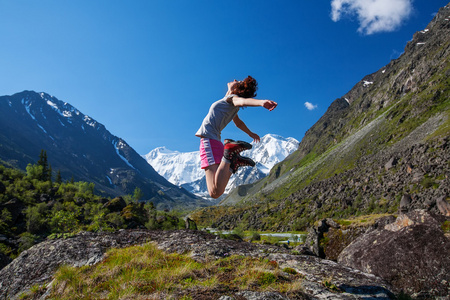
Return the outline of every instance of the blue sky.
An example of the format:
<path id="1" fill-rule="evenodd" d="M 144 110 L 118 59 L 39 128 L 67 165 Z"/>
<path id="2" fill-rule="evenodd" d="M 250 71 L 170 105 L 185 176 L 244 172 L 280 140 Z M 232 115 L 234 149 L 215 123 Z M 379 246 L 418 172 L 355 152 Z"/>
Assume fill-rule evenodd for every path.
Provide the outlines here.
<path id="1" fill-rule="evenodd" d="M 247 108 L 239 113 L 249 128 L 261 136 L 271 133 L 300 140 L 304 134 L 324 113 L 333 100 L 343 95 L 366 75 L 376 71 L 401 54 L 407 42 L 415 32 L 425 28 L 439 8 L 446 5 L 449 1 L 433 0 L 276 0 L 256 1 L 252 0 L 206 1 L 189 0 L 156 1 L 81 0 L 73 1 L 39 0 L 0 0 L 0 95 L 9 95 L 25 90 L 47 93 L 71 104 L 84 113 L 104 124 L 111 133 L 125 139 L 140 155 L 160 146 L 183 152 L 198 150 L 198 139 L 194 135 L 212 102 L 224 97 L 227 81 L 251 75 L 259 81 L 258 99 L 273 99 L 280 104 L 272 113 L 261 108 Z M 251 140 L 231 123 L 223 132 L 222 137 Z"/>

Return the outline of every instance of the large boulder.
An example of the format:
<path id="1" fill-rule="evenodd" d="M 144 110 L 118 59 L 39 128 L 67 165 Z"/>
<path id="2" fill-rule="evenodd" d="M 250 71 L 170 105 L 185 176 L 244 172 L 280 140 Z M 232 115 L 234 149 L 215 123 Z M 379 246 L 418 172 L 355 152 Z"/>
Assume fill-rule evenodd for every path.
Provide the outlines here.
<path id="1" fill-rule="evenodd" d="M 64 264 L 77 266 L 90 265 L 100 262 L 104 257 L 105 252 L 110 248 L 119 247 L 125 247 L 136 244 L 141 244 L 151 239 L 151 233 L 144 231 L 126 231 L 122 230 L 114 234 L 102 233 L 98 234 L 92 233 L 82 233 L 72 238 L 64 239 L 47 240 L 34 246 L 27 250 L 22 252 L 17 258 L 0 270 L 0 299 L 15 299 L 22 292 L 37 284 L 39 285 L 50 282 L 53 274 L 58 267 Z"/>
<path id="2" fill-rule="evenodd" d="M 282 247 L 222 239 L 212 234 L 203 231 L 185 230 L 168 231 L 134 230 L 122 230 L 114 233 L 81 233 L 71 238 L 45 241 L 23 252 L 12 262 L 0 271 L 0 299 L 17 299 L 21 293 L 26 291 L 36 284 L 40 285 L 51 282 L 54 271 L 61 265 L 65 264 L 77 266 L 90 265 L 101 262 L 107 249 L 117 247 L 125 247 L 136 244 L 142 244 L 148 241 L 156 243 L 158 248 L 169 253 L 189 253 L 191 258 L 199 262 L 227 257 L 234 255 L 251 257 L 273 261 L 279 266 L 280 272 L 286 268 L 301 274 L 302 278 L 299 283 L 302 291 L 294 298 L 286 297 L 281 291 L 263 292 L 240 290 L 232 291 L 218 287 L 214 294 L 215 300 L 220 296 L 225 296 L 220 299 L 241 299 L 246 300 L 257 299 L 392 299 L 394 289 L 384 279 L 343 266 L 331 261 L 312 256 L 290 254 L 289 250 Z M 213 299 L 204 296 L 201 290 L 191 292 L 198 299 Z"/>
<path id="3" fill-rule="evenodd" d="M 319 221 L 317 226 L 308 229 L 308 234 L 305 242 L 302 247 L 307 249 L 315 255 L 319 257 L 336 261 L 341 251 L 360 236 L 378 228 L 384 227 L 385 225 L 395 221 L 395 217 L 391 216 L 381 216 L 375 219 L 371 222 L 355 223 L 348 225 L 341 225 L 335 222 L 333 219 L 329 218 Z"/>
<path id="4" fill-rule="evenodd" d="M 342 251 L 338 258 L 338 262 L 349 267 L 373 274 L 386 280 L 395 287 L 404 291 L 408 294 L 418 297 L 445 296 L 449 295 L 450 291 L 449 285 L 450 281 L 450 240 L 445 235 L 443 228 L 444 223 L 448 223 L 450 218 L 440 215 L 432 214 L 422 210 L 417 210 L 406 214 L 400 215 L 394 223 L 386 225 L 384 228 L 375 230 L 358 238 Z"/>

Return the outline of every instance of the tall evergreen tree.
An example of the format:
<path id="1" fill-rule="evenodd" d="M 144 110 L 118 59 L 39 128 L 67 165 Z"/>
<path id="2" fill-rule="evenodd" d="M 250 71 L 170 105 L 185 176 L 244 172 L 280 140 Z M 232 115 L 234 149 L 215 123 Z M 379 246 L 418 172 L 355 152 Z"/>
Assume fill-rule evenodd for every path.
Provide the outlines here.
<path id="1" fill-rule="evenodd" d="M 56 181 L 55 182 L 59 184 L 63 183 L 62 182 L 62 178 L 60 170 L 58 170 L 56 178 Z"/>
<path id="2" fill-rule="evenodd" d="M 39 159 L 37 163 L 38 166 L 42 166 L 42 176 L 40 179 L 44 181 L 47 181 L 51 179 L 51 173 L 49 173 L 50 169 L 49 168 L 47 156 L 47 154 L 45 150 L 41 149 L 40 156 L 39 154 Z"/>
<path id="3" fill-rule="evenodd" d="M 48 174 L 48 178 L 47 180 L 51 182 L 52 182 L 52 168 L 50 163 L 49 165 Z"/>

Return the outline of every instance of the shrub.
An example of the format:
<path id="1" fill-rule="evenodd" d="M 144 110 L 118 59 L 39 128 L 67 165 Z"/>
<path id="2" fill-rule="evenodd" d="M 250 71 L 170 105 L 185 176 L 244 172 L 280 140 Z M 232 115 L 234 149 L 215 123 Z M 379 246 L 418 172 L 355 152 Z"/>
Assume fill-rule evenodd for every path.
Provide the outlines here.
<path id="1" fill-rule="evenodd" d="M 261 235 L 257 232 L 252 232 L 251 235 L 250 240 L 253 241 L 260 241 L 261 239 Z"/>
<path id="2" fill-rule="evenodd" d="M 21 234 L 19 240 L 19 252 L 25 251 L 26 250 L 33 246 L 38 241 L 38 237 L 28 232 L 25 232 Z"/>
<path id="3" fill-rule="evenodd" d="M 47 225 L 46 218 L 47 207 L 45 203 L 40 203 L 35 206 L 29 206 L 26 210 L 26 223 L 27 231 L 31 233 L 40 233 L 45 230 Z"/>
<path id="4" fill-rule="evenodd" d="M 53 216 L 50 221 L 51 229 L 52 227 L 52 232 L 62 233 L 67 232 L 71 232 L 77 229 L 78 228 L 79 222 L 77 218 L 77 214 L 74 212 L 62 210 L 57 212 L 53 215 Z"/>
<path id="5" fill-rule="evenodd" d="M 287 267 L 283 269 L 283 272 L 285 272 L 289 274 L 296 275 L 297 273 L 297 271 L 296 270 L 292 268 Z"/>
<path id="6" fill-rule="evenodd" d="M 277 281 L 277 277 L 273 274 L 269 272 L 261 272 L 257 277 L 257 283 L 262 286 L 270 285 L 271 284 Z"/>

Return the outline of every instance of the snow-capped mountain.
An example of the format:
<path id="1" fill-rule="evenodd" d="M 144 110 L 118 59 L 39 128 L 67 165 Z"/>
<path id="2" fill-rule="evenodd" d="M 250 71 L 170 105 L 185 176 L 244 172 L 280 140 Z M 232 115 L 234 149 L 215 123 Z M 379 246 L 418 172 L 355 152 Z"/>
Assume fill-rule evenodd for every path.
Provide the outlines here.
<path id="1" fill-rule="evenodd" d="M 164 147 L 158 147 L 147 154 L 143 156 L 152 167 L 157 166 L 156 171 L 170 182 L 176 185 L 180 186 L 187 183 L 193 182 L 200 179 L 204 176 L 204 171 L 200 169 L 200 162 L 199 151 L 189 152 L 184 152 L 172 151 Z"/>
<path id="2" fill-rule="evenodd" d="M 181 186 L 193 193 L 203 197 L 208 197 L 204 171 L 200 169 L 200 162 L 199 151 L 189 152 L 182 153 L 182 152 L 168 150 L 164 147 L 160 147 L 151 151 L 147 154 L 143 156 L 147 161 L 156 171 L 170 182 L 176 185 Z M 225 193 L 240 185 L 251 183 L 266 176 L 274 165 L 281 161 L 298 148 L 299 142 L 295 139 L 290 137 L 286 138 L 272 134 L 266 134 L 258 144 L 252 143 L 253 149 L 242 152 L 241 155 L 252 158 L 256 163 L 256 167 L 252 168 L 248 167 L 240 168 L 238 172 L 231 177 Z"/>

